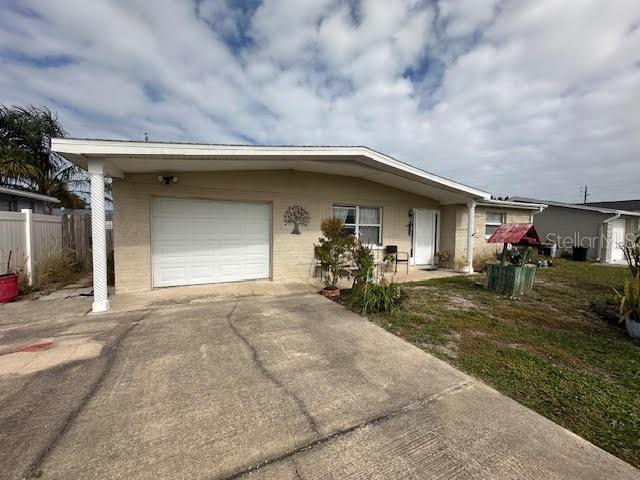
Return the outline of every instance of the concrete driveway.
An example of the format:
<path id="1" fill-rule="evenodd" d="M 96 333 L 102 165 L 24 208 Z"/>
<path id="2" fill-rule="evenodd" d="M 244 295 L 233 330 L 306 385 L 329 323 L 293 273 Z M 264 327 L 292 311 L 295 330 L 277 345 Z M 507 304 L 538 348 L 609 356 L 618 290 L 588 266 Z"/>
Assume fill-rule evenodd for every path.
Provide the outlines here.
<path id="1" fill-rule="evenodd" d="M 639 471 L 468 376 L 316 294 L 230 299 L 162 307 L 102 316 L 77 316 L 87 305 L 52 304 L 49 316 L 29 305 L 0 307 L 0 343 L 5 347 L 0 362 L 6 368 L 0 378 L 0 470 L 17 479 L 33 472 L 45 479 L 148 479 L 171 478 L 199 479 L 230 478 L 272 479 L 353 478 L 528 478 L 553 479 L 640 478 Z M 15 359 L 15 346 L 46 338 L 53 340 L 48 363 L 34 371 L 26 367 L 47 351 L 21 353 L 34 356 L 34 360 Z M 63 340 L 76 339 L 76 345 L 97 342 L 103 345 L 100 351 L 68 348 L 57 356 L 50 354 Z M 77 350 L 85 353 L 68 361 L 58 362 Z M 13 371 L 6 370 L 7 357 L 12 359 Z M 18 321 L 31 315 L 32 321 Z"/>

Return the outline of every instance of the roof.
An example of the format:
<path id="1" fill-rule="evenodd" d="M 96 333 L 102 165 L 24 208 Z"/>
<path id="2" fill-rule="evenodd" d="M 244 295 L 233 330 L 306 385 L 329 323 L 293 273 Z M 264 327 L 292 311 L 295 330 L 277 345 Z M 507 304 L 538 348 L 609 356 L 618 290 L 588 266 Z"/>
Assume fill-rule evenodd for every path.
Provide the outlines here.
<path id="1" fill-rule="evenodd" d="M 496 231 L 487 241 L 489 243 L 510 243 L 514 245 L 527 245 L 537 247 L 541 245 L 540 240 L 535 228 L 532 224 L 503 224 L 498 227 Z"/>
<path id="2" fill-rule="evenodd" d="M 106 175 L 114 177 L 123 177 L 128 173 L 146 173 L 198 171 L 215 171 L 287 169 L 357 177 L 436 199 L 444 203 L 456 203 L 471 200 L 487 200 L 491 197 L 490 193 L 425 171 L 402 162 L 390 156 L 363 146 L 302 146 L 280 145 L 241 145 L 155 142 L 69 138 L 53 138 L 51 149 L 86 170 L 89 160 L 95 159 L 104 160 Z"/>
<path id="3" fill-rule="evenodd" d="M 629 211 L 640 211 L 640 199 L 636 200 L 611 201 L 597 202 L 588 202 L 584 205 L 590 206 L 607 208 L 624 210 Z"/>
<path id="4" fill-rule="evenodd" d="M 540 211 L 546 209 L 547 205 L 543 203 L 522 202 L 501 200 L 490 199 L 477 202 L 477 205 L 482 206 L 503 208 L 524 209 L 536 210 Z"/>
<path id="5" fill-rule="evenodd" d="M 16 196 L 24 197 L 51 203 L 61 203 L 57 198 L 36 193 L 28 191 L 7 187 L 0 187 L 0 193 Z"/>
<path id="6" fill-rule="evenodd" d="M 573 209 L 577 210 L 590 211 L 612 215 L 617 215 L 640 216 L 640 212 L 637 212 L 593 206 L 586 204 L 573 204 L 553 201 L 541 200 L 537 200 L 525 197 L 512 197 L 511 200 L 517 202 L 540 202 L 545 204 L 548 206 Z"/>

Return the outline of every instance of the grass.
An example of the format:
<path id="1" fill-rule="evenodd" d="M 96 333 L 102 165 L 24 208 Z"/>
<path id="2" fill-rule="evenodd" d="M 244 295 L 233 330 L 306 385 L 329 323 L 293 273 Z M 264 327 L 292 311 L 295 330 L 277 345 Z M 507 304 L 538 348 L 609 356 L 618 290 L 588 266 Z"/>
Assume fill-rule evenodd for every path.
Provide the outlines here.
<path id="1" fill-rule="evenodd" d="M 391 314 L 371 316 L 371 320 L 397 335 L 491 385 L 498 390 L 635 466 L 640 468 L 640 343 L 629 338 L 621 325 L 611 325 L 598 318 L 590 309 L 590 301 L 606 299 L 614 287 L 618 289 L 630 275 L 627 269 L 563 260 L 558 260 L 552 269 L 538 271 L 534 293 L 521 299 L 502 297 L 483 289 L 484 276 L 457 277 L 435 280 L 407 285 L 408 299 L 399 310 Z"/>

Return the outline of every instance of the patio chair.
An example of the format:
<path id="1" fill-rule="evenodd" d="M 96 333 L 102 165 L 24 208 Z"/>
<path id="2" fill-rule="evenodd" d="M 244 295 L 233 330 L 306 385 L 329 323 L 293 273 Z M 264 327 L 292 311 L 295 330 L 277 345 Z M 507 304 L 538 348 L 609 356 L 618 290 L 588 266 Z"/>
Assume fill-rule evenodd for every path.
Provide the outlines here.
<path id="1" fill-rule="evenodd" d="M 398 245 L 387 245 L 385 248 L 385 256 L 390 255 L 394 256 L 394 262 L 395 264 L 394 273 L 397 273 L 398 269 L 398 263 L 406 263 L 406 272 L 408 275 L 409 259 L 409 252 L 398 252 Z"/>

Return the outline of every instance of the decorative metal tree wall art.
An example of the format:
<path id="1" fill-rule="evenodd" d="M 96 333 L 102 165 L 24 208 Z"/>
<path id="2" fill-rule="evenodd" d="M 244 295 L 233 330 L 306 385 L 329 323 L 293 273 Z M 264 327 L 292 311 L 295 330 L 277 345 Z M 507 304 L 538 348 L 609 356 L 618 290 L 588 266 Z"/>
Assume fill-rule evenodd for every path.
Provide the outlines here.
<path id="1" fill-rule="evenodd" d="M 291 233 L 294 234 L 300 234 L 299 226 L 306 226 L 311 222 L 311 217 L 309 213 L 305 208 L 297 204 L 289 206 L 285 211 L 284 216 L 284 221 L 285 225 L 293 225 L 294 227 Z"/>

